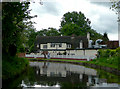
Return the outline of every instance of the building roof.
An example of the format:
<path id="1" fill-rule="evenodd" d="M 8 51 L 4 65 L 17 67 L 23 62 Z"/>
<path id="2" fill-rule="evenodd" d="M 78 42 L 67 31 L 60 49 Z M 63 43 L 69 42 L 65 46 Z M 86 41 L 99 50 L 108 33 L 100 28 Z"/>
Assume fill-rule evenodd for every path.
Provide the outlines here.
<path id="1" fill-rule="evenodd" d="M 73 43 L 73 41 L 78 43 L 79 42 L 82 40 L 84 41 L 88 41 L 87 40 L 86 36 L 37 36 L 36 39 L 35 43 L 38 44 L 52 43 L 71 43 L 69 44 Z"/>

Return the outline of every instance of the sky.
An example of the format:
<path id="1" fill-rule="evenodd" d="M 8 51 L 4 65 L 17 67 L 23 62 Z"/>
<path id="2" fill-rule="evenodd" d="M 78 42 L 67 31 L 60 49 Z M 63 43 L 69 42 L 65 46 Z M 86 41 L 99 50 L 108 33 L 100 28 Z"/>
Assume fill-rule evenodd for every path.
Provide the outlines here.
<path id="1" fill-rule="evenodd" d="M 91 28 L 95 30 L 99 33 L 104 34 L 102 33 L 107 32 L 110 40 L 118 40 L 118 24 L 117 20 L 118 16 L 115 12 L 110 9 L 111 3 L 107 2 L 98 2 L 87 0 L 55 0 L 44 0 L 42 4 L 42 6 L 39 2 L 31 3 L 30 5 L 30 9 L 32 9 L 31 14 L 32 15 L 37 15 L 37 18 L 33 18 L 32 21 L 36 22 L 36 24 L 34 24 L 34 28 L 35 27 L 37 31 L 51 27 L 59 29 L 60 27 L 60 23 L 64 14 L 68 12 L 76 11 L 79 12 L 81 11 L 85 16 L 86 17 L 90 19 L 91 23 Z"/>

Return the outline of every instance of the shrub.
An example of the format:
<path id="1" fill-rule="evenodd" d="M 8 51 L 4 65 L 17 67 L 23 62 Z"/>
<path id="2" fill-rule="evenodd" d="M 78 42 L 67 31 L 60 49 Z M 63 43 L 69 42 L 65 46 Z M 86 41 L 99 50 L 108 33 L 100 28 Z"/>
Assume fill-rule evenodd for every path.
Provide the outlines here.
<path id="1" fill-rule="evenodd" d="M 115 56 L 116 54 L 116 50 L 111 50 L 110 54 L 111 56 Z"/>
<path id="2" fill-rule="evenodd" d="M 9 56 L 10 57 L 3 57 L 8 59 L 7 60 L 3 60 L 2 63 L 2 78 L 5 79 L 12 78 L 17 75 L 21 73 L 26 67 L 26 65 L 27 67 L 29 63 L 28 60 L 27 60 L 23 58 L 19 58 L 16 56 L 13 57 Z"/>
<path id="3" fill-rule="evenodd" d="M 111 51 L 112 50 L 108 49 L 105 51 L 105 57 L 110 57 L 111 53 L 110 55 Z"/>
<path id="4" fill-rule="evenodd" d="M 116 55 L 119 56 L 120 54 L 120 47 L 116 49 Z"/>

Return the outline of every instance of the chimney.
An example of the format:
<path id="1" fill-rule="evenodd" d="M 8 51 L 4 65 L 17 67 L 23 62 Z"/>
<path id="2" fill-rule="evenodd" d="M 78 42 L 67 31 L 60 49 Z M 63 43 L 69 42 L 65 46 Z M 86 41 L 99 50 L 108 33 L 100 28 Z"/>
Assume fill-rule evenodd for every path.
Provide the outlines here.
<path id="1" fill-rule="evenodd" d="M 72 34 L 71 39 L 74 39 L 75 38 L 75 34 Z"/>

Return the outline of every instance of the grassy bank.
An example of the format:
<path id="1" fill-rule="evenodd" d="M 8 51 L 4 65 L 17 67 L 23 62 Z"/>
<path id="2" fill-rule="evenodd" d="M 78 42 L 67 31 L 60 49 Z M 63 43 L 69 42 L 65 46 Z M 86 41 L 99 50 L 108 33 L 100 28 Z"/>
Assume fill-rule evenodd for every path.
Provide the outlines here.
<path id="1" fill-rule="evenodd" d="M 120 47 L 116 49 L 106 49 L 104 50 L 102 49 L 98 51 L 98 58 L 95 59 L 95 60 L 87 62 L 88 63 L 90 63 L 102 66 L 113 68 L 120 70 Z"/>
<path id="2" fill-rule="evenodd" d="M 105 57 L 98 58 L 92 61 L 90 61 L 85 63 L 89 63 L 102 66 L 107 67 L 114 68 L 120 70 L 120 62 L 119 61 L 120 57 L 119 57 L 115 56 L 117 57 L 104 58 Z"/>
<path id="3" fill-rule="evenodd" d="M 45 60 L 48 61 L 46 60 L 50 61 L 48 60 L 53 61 L 60 61 L 73 62 L 85 62 L 87 61 L 75 60 L 63 59 L 49 59 L 37 58 L 25 58 L 28 59 L 37 60 L 35 61 L 39 60 L 37 61 L 41 60 Z"/>
<path id="4" fill-rule="evenodd" d="M 2 78 L 5 79 L 12 78 L 18 75 L 23 72 L 23 69 L 24 71 L 27 65 L 28 67 L 29 61 L 27 60 L 24 59 L 26 58 L 18 58 L 17 56 L 13 57 L 9 56 L 3 56 L 2 65 Z"/>

